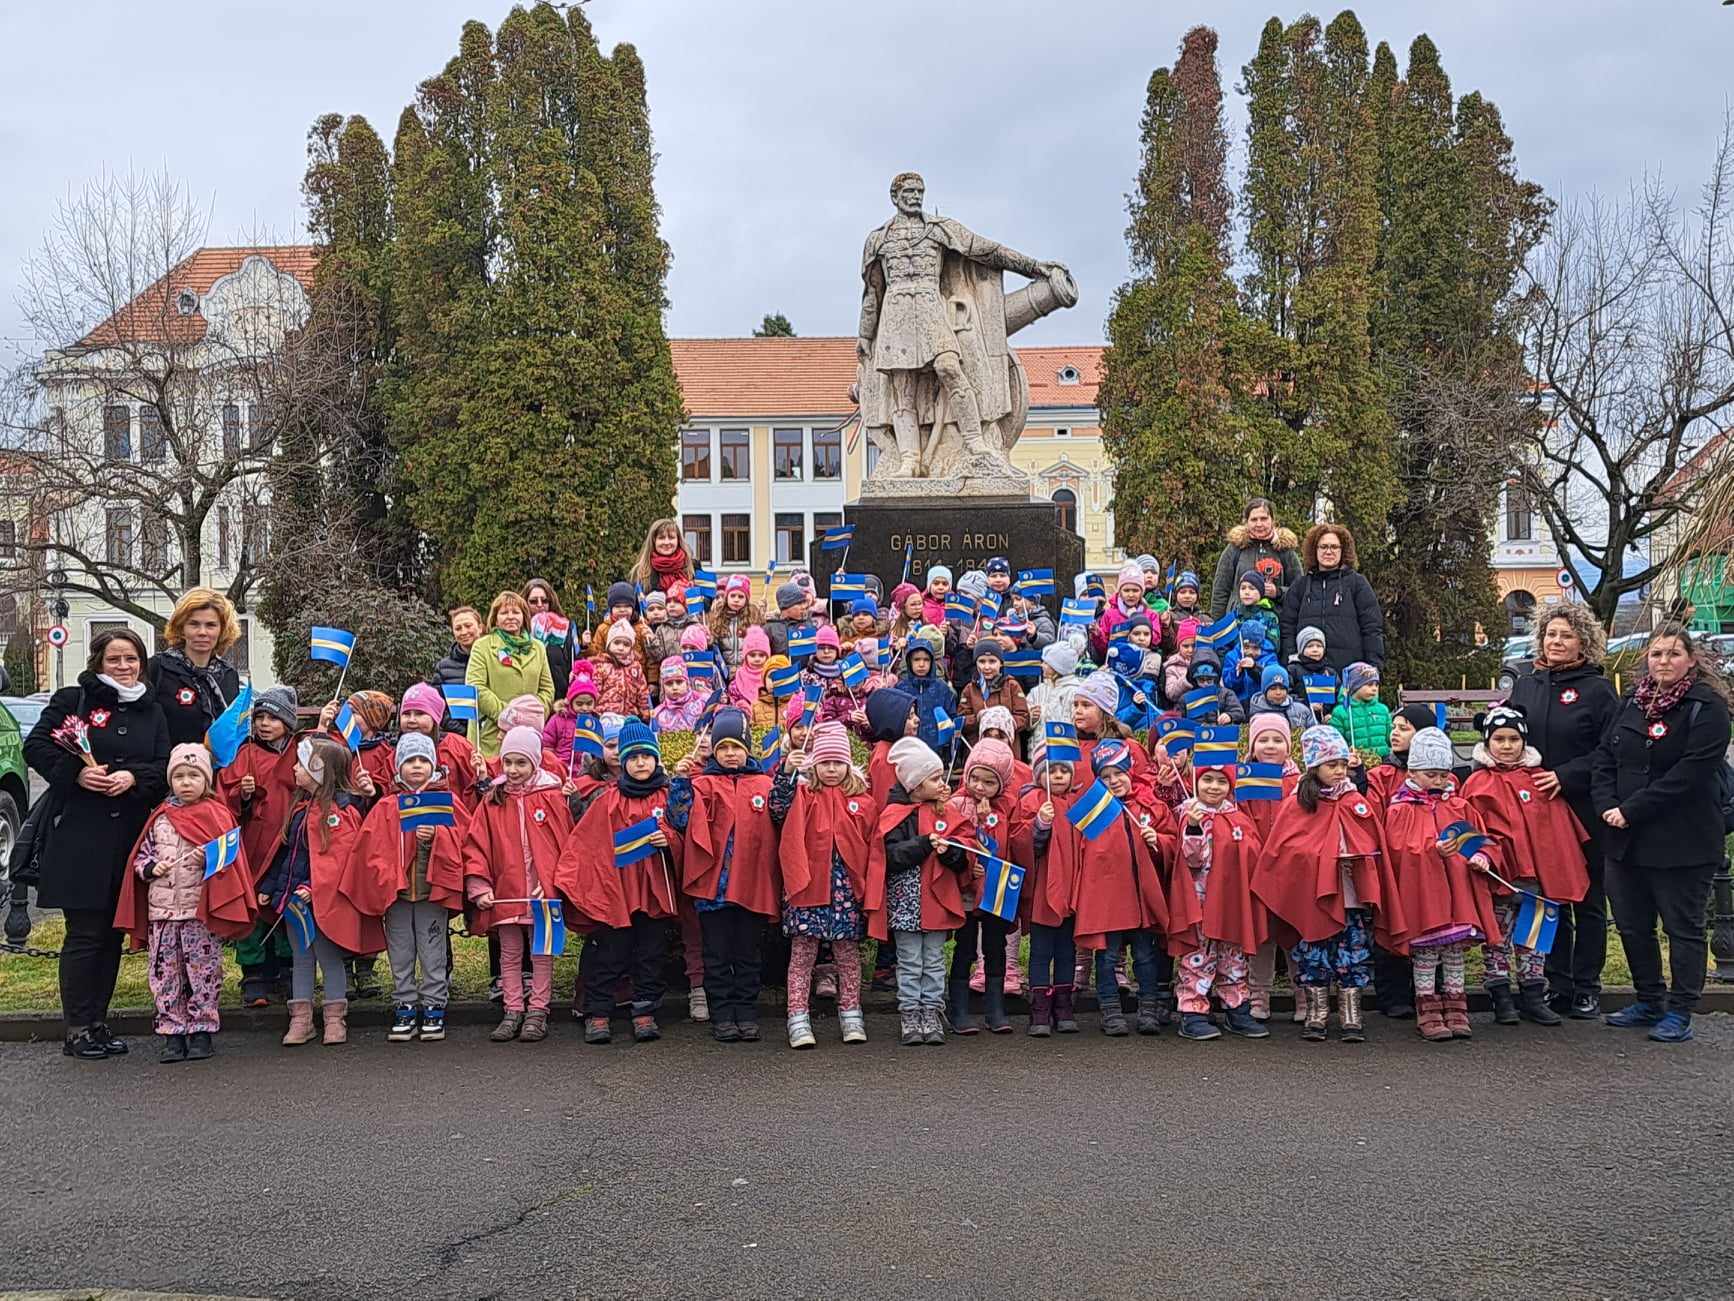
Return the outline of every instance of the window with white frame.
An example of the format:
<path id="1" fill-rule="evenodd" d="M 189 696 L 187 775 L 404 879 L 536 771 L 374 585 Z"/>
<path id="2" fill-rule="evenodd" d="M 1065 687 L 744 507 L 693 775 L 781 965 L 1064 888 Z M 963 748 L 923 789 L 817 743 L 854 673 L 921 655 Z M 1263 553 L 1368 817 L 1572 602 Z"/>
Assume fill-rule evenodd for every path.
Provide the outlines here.
<path id="1" fill-rule="evenodd" d="M 772 430 L 773 478 L 780 481 L 801 481 L 803 476 L 805 430 L 801 428 L 789 428 L 785 427 Z"/>
<path id="2" fill-rule="evenodd" d="M 820 427 L 812 430 L 813 458 L 813 480 L 818 481 L 834 481 L 842 478 L 842 431 L 840 427 Z"/>
<path id="3" fill-rule="evenodd" d="M 681 435 L 681 477 L 683 482 L 707 482 L 711 480 L 711 431 L 707 429 L 685 429 Z"/>

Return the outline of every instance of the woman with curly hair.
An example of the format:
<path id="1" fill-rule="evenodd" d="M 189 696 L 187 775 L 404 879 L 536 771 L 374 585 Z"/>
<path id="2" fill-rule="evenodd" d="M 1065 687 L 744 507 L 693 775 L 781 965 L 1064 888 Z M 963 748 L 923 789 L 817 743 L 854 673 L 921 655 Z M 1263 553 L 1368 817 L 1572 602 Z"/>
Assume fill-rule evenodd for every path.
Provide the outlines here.
<path id="1" fill-rule="evenodd" d="M 227 596 L 210 587 L 193 587 L 179 598 L 162 634 L 166 649 L 151 657 L 144 674 L 167 721 L 171 745 L 204 743 L 209 727 L 237 696 L 241 683 L 236 669 L 221 659 L 240 639 L 241 631 L 234 607 Z"/>
<path id="2" fill-rule="evenodd" d="M 1324 634 L 1327 659 L 1340 673 L 1353 663 L 1363 662 L 1383 670 L 1385 653 L 1382 612 L 1370 582 L 1356 570 L 1357 556 L 1353 533 L 1341 523 L 1321 523 L 1310 528 L 1302 543 L 1301 557 L 1304 573 L 1285 590 L 1279 614 L 1281 642 L 1279 661 L 1285 663 L 1297 654 L 1296 636 L 1302 628 L 1317 628 Z"/>
<path id="3" fill-rule="evenodd" d="M 1590 790 L 1595 752 L 1606 727 L 1620 708 L 1619 696 L 1604 672 L 1605 632 L 1587 605 L 1562 600 L 1543 608 L 1538 621 L 1538 651 L 1535 665 L 1516 680 L 1508 702 L 1525 713 L 1530 742 L 1541 755 L 1542 769 L 1535 777 L 1537 788 L 1564 798 L 1590 837 L 1584 849 L 1591 884 L 1584 899 L 1561 909 L 1558 930 L 1546 963 L 1550 1004 L 1558 1014 L 1591 1021 L 1600 1015 L 1600 979 L 1606 955 L 1607 915 L 1603 883 L 1606 827 L 1595 810 Z"/>

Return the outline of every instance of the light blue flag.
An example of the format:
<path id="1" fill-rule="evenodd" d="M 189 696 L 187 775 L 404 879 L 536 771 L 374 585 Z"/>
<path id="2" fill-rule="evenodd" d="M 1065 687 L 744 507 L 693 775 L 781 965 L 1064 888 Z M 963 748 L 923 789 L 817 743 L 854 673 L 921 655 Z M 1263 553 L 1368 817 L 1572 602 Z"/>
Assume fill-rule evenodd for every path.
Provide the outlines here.
<path id="1" fill-rule="evenodd" d="M 305 953 L 310 950 L 319 933 L 314 916 L 312 901 L 292 893 L 285 906 L 283 918 L 292 945 L 297 951 Z"/>
<path id="2" fill-rule="evenodd" d="M 1235 767 L 1238 763 L 1238 751 L 1239 729 L 1235 724 L 1222 725 L 1205 725 L 1197 727 L 1193 755 L 1194 767 Z"/>
<path id="3" fill-rule="evenodd" d="M 1541 896 L 1525 891 L 1520 893 L 1521 902 L 1512 925 L 1510 938 L 1515 945 L 1542 954 L 1550 953 L 1554 943 L 1560 918 L 1560 905 Z"/>
<path id="4" fill-rule="evenodd" d="M 328 662 L 345 669 L 350 661 L 357 636 L 353 633 L 335 628 L 315 626 L 311 629 L 310 660 Z"/>
<path id="5" fill-rule="evenodd" d="M 364 738 L 361 722 L 355 715 L 349 704 L 345 703 L 340 709 L 334 721 L 334 728 L 352 752 L 359 752 L 360 746 Z"/>
<path id="6" fill-rule="evenodd" d="M 233 762 L 242 744 L 249 735 L 253 708 L 253 692 L 250 680 L 243 682 L 235 699 L 209 727 L 205 738 L 207 747 L 211 751 L 214 767 L 220 769 Z"/>
<path id="7" fill-rule="evenodd" d="M 1078 762 L 1082 756 L 1076 728 L 1071 722 L 1057 721 L 1044 721 L 1043 726 L 1046 758 L 1050 762 Z"/>
<path id="8" fill-rule="evenodd" d="M 613 833 L 614 865 L 621 869 L 655 855 L 660 847 L 650 842 L 660 829 L 660 820 L 653 815 Z"/>
<path id="9" fill-rule="evenodd" d="M 840 676 L 846 688 L 854 690 L 864 686 L 869 676 L 869 671 L 864 661 L 860 655 L 853 651 L 840 662 Z"/>
<path id="10" fill-rule="evenodd" d="M 936 707 L 934 711 L 934 722 L 935 732 L 940 746 L 949 745 L 955 737 L 958 729 L 955 720 L 942 708 Z"/>
<path id="11" fill-rule="evenodd" d="M 397 801 L 401 831 L 408 832 L 424 828 L 453 827 L 456 823 L 454 798 L 450 791 L 432 790 L 398 794 Z"/>
<path id="12" fill-rule="evenodd" d="M 205 859 L 204 878 L 208 879 L 237 861 L 241 849 L 240 830 L 237 826 L 227 831 L 222 835 L 206 844 L 204 848 Z"/>
<path id="13" fill-rule="evenodd" d="M 1067 821 L 1090 841 L 1096 839 L 1113 826 L 1124 808 L 1099 778 L 1095 783 L 1071 804 L 1066 813 Z"/>
<path id="14" fill-rule="evenodd" d="M 455 721 L 476 721 L 479 717 L 479 702 L 477 687 L 456 683 L 442 684 L 441 690 L 447 706 L 448 717 Z"/>

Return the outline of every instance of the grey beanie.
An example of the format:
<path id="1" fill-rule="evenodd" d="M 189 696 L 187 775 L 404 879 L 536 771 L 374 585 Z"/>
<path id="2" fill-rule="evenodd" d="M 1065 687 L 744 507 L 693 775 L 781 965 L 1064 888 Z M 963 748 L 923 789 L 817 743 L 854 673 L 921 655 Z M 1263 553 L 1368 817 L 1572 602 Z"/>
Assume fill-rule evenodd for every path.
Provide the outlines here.
<path id="1" fill-rule="evenodd" d="M 1297 652 L 1303 651 L 1308 644 L 1315 641 L 1322 646 L 1327 646 L 1325 635 L 1322 630 L 1315 626 L 1308 626 L 1301 628 L 1296 638 L 1296 648 Z"/>
<path id="2" fill-rule="evenodd" d="M 1408 767 L 1410 771 L 1451 771 L 1454 766 L 1454 752 L 1449 737 L 1437 727 L 1426 727 L 1415 733 L 1408 754 Z"/>
<path id="3" fill-rule="evenodd" d="M 395 749 L 395 767 L 400 770 L 408 760 L 415 758 L 424 759 L 437 768 L 437 752 L 434 741 L 423 733 L 405 732 L 400 736 Z"/>
<path id="4" fill-rule="evenodd" d="M 791 608 L 809 599 L 809 594 L 800 584 L 793 582 L 781 584 L 776 590 L 775 597 L 779 611 Z"/>
<path id="5" fill-rule="evenodd" d="M 266 714 L 281 722 L 292 733 L 297 727 L 298 694 L 292 686 L 280 685 L 264 690 L 255 700 L 253 712 Z"/>
<path id="6" fill-rule="evenodd" d="M 987 574 L 979 570 L 972 570 L 964 573 L 956 582 L 957 591 L 978 599 L 988 591 Z"/>
<path id="7" fill-rule="evenodd" d="M 1079 655 L 1076 648 L 1067 640 L 1057 640 L 1041 650 L 1041 657 L 1044 664 L 1062 678 L 1070 677 L 1075 674 L 1079 663 Z"/>

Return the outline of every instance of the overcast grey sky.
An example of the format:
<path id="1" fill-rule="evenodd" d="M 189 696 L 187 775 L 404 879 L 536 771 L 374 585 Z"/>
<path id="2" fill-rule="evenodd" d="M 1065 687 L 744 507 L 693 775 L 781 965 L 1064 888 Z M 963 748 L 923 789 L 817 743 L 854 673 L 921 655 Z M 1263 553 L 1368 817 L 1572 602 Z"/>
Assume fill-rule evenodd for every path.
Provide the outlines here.
<path id="1" fill-rule="evenodd" d="M 1099 341 L 1111 291 L 1125 274 L 1124 199 L 1137 164 L 1137 125 L 1149 71 L 1172 60 L 1184 29 L 1203 20 L 1219 29 L 1224 83 L 1232 89 L 1273 6 L 1236 0 L 1041 4 L 1010 0 L 815 2 L 808 0 L 594 0 L 589 12 L 604 46 L 634 41 L 647 65 L 664 234 L 674 250 L 669 328 L 674 335 L 743 335 L 768 311 L 785 311 L 801 335 L 852 333 L 858 304 L 856 264 L 864 234 L 888 215 L 887 180 L 904 167 L 925 172 L 931 206 L 1036 257 L 1067 262 L 1083 288 L 1080 306 L 1031 326 L 1020 342 Z M 0 363 L 31 346 L 15 305 L 21 264 L 39 244 L 57 199 L 106 167 L 166 168 L 214 203 L 209 243 L 232 243 L 261 228 L 288 242 L 303 237 L 299 189 L 307 125 L 322 112 L 364 113 L 386 139 L 419 80 L 437 71 L 455 49 L 461 21 L 475 17 L 495 27 L 510 7 L 499 0 L 144 4 L 87 0 L 86 4 L 6 3 L 0 9 L 0 47 L 11 52 L 0 97 Z M 1372 41 L 1390 41 L 1403 64 L 1409 40 L 1424 29 L 1438 42 L 1457 94 L 1477 88 L 1501 105 L 1524 172 L 1558 198 L 1596 189 L 1618 194 L 1650 167 L 1690 194 L 1705 173 L 1725 107 L 1734 13 L 1716 0 L 1455 0 L 1451 3 L 1375 0 L 1357 9 Z M 1230 89 L 1231 137 L 1241 149 L 1245 113 Z"/>

